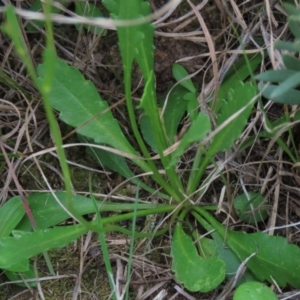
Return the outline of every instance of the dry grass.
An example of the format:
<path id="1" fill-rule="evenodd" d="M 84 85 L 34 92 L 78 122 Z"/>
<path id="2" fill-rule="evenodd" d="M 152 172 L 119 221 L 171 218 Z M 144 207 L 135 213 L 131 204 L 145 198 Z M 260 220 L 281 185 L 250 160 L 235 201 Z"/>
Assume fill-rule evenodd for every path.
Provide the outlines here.
<path id="1" fill-rule="evenodd" d="M 252 53 L 267 51 L 270 59 L 266 59 L 260 70 L 283 67 L 280 52 L 273 49 L 274 42 L 280 39 L 287 39 L 289 35 L 286 24 L 286 16 L 280 4 L 275 1 L 225 1 L 221 0 L 196 2 L 188 0 L 162 14 L 153 21 L 155 25 L 156 61 L 155 67 L 158 93 L 162 95 L 171 79 L 171 65 L 176 62 L 181 62 L 200 85 L 199 99 L 214 101 L 210 96 L 212 92 L 217 90 L 227 71 L 243 52 Z M 0 130 L 2 135 L 0 142 L 3 154 L 37 152 L 28 159 L 21 157 L 7 157 L 2 170 L 1 179 L 0 204 L 15 195 L 27 195 L 32 193 L 62 188 L 62 177 L 56 154 L 52 148 L 52 141 L 39 95 L 29 77 L 23 64 L 15 53 L 11 42 L 1 33 L 0 53 L 1 57 L 0 92 Z M 218 158 L 219 168 L 206 186 L 212 196 L 200 200 L 228 207 L 228 213 L 221 215 L 226 225 L 239 230 L 248 230 L 247 226 L 238 222 L 234 214 L 230 214 L 233 198 L 244 189 L 261 191 L 270 207 L 270 218 L 266 224 L 255 226 L 249 230 L 266 230 L 270 234 L 285 236 L 289 242 L 299 243 L 299 233 L 295 224 L 299 218 L 299 181 L 298 170 L 278 146 L 275 138 L 271 140 L 256 140 L 250 148 L 240 154 L 237 146 L 251 135 L 257 134 L 265 128 L 261 108 L 257 105 L 236 147 Z M 109 102 L 115 116 L 121 124 L 125 133 L 129 133 L 127 117 L 124 111 L 121 71 L 122 67 L 112 23 L 101 24 L 111 29 L 106 36 L 78 32 L 72 24 L 80 21 L 71 11 L 63 9 L 72 15 L 72 19 L 59 15 L 54 21 L 56 47 L 59 57 L 80 69 L 96 86 L 104 99 Z M 52 261 L 58 273 L 55 277 L 49 276 L 41 260 L 37 259 L 37 269 L 43 274 L 37 290 L 14 288 L 1 277 L 0 287 L 5 291 L 5 299 L 107 299 L 109 295 L 105 270 L 97 242 L 91 233 L 63 251 L 53 252 Z M 134 253 L 131 287 L 133 299 L 231 299 L 233 286 L 230 281 L 213 293 L 208 295 L 190 294 L 175 282 L 170 268 L 169 245 L 169 236 L 164 236 L 151 242 L 145 240 Z M 96 195 L 133 201 L 134 189 L 115 174 L 98 169 L 87 157 L 82 149 L 71 147 L 67 152 L 70 165 L 74 173 L 73 186 L 77 193 L 88 194 L 88 175 L 96 176 L 93 186 Z M 124 291 L 127 260 L 128 240 L 123 236 L 111 234 L 107 237 L 117 281 L 117 290 L 120 296 Z M 44 48 L 45 32 L 41 28 L 35 33 L 26 32 L 25 26 L 33 16 L 25 12 L 30 1 L 16 1 L 23 27 L 23 36 L 35 66 L 41 62 L 41 54 Z M 267 101 L 265 107 L 271 119 L 278 119 L 283 113 L 283 107 Z M 77 142 L 73 132 L 63 124 L 61 128 L 66 144 Z M 273 286 L 280 298 L 289 297 L 295 292 L 289 290 L 283 291 Z M 134 79 L 136 90 L 135 97 L 139 98 L 140 76 L 138 72 Z M 158 11 L 165 1 L 151 1 L 153 12 Z M 193 159 L 194 152 L 192 148 L 184 157 L 187 164 Z M 218 179 L 222 173 L 226 178 L 229 185 L 225 186 Z M 288 147 L 291 142 L 287 136 L 282 135 Z M 297 143 L 299 127 L 293 130 Z M 151 201 L 148 194 L 144 194 L 143 201 Z M 293 106 L 290 111 L 295 112 L 299 107 Z M 239 35 L 239 39 L 235 34 L 234 27 Z"/>

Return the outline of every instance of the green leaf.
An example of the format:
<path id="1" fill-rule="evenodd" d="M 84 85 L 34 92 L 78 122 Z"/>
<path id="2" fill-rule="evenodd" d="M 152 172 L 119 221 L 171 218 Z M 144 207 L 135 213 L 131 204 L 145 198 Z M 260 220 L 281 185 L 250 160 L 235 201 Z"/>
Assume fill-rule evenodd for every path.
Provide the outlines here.
<path id="1" fill-rule="evenodd" d="M 145 82 L 147 82 L 150 76 L 153 76 L 154 64 L 154 44 L 153 46 L 154 40 L 154 27 L 151 22 L 147 22 L 138 26 L 138 30 L 144 34 L 140 42 L 137 46 L 136 59 L 142 72 Z M 138 0 L 139 4 L 141 5 L 139 13 L 134 17 L 143 16 L 149 16 L 151 13 L 150 3 L 147 1 L 142 1 Z M 127 6 L 127 2 L 122 1 L 126 7 Z M 135 0 L 130 1 L 135 2 Z"/>
<path id="2" fill-rule="evenodd" d="M 214 240 L 209 238 L 204 237 L 201 237 L 200 241 L 199 239 L 200 249 L 200 255 L 206 258 L 218 255 L 217 248 Z"/>
<path id="3" fill-rule="evenodd" d="M 288 93 L 288 92 L 294 88 L 296 88 L 300 83 L 300 70 L 293 75 L 289 77 L 285 80 L 275 89 L 273 91 L 271 95 L 271 98 L 274 98 L 279 97 L 286 93 L 287 95 Z"/>
<path id="4" fill-rule="evenodd" d="M 104 16 L 103 15 L 99 8 L 93 4 L 88 2 L 81 2 L 75 1 L 75 11 L 78 15 L 91 18 L 100 17 Z M 82 28 L 84 28 L 89 32 L 99 34 L 103 31 L 103 28 L 89 25 L 85 24 L 83 24 Z M 81 26 L 80 24 L 75 24 L 76 29 L 79 31 Z M 103 34 L 105 36 L 107 32 L 106 29 Z"/>
<path id="5" fill-rule="evenodd" d="M 23 217 L 25 215 L 25 211 L 20 197 L 17 196 L 10 199 L 3 204 L 0 208 L 0 218 L 1 222 L 0 231 L 0 237 L 8 236 L 10 235 L 12 231 L 17 225 Z"/>
<path id="6" fill-rule="evenodd" d="M 173 258 L 172 269 L 175 273 L 176 279 L 183 284 L 189 290 L 193 292 L 199 291 L 202 292 L 209 292 L 219 286 L 224 279 L 225 275 L 225 263 L 220 259 L 216 257 L 211 257 L 206 259 L 198 255 L 196 248 L 191 238 L 183 231 L 182 227 L 178 224 L 176 227 L 172 240 L 172 254 Z"/>
<path id="7" fill-rule="evenodd" d="M 189 74 L 181 65 L 177 64 L 173 64 L 172 68 L 172 72 L 174 77 L 178 82 L 190 75 Z M 183 81 L 179 84 L 181 85 L 186 88 L 186 89 L 192 93 L 196 93 L 196 89 L 191 79 L 187 79 Z"/>
<path id="8" fill-rule="evenodd" d="M 272 290 L 262 283 L 258 282 L 247 282 L 249 283 L 245 283 L 238 287 L 234 294 L 233 300 L 246 300 L 244 299 L 251 300 L 277 300 L 278 298 L 274 292 Z"/>
<path id="9" fill-rule="evenodd" d="M 146 37 L 141 30 L 139 26 L 117 26 L 118 39 L 124 70 L 124 76 L 127 76 L 131 74 L 132 64 L 138 52 L 138 47 L 141 40 Z M 127 2 L 117 0 L 113 5 L 111 1 L 103 1 L 103 4 L 107 6 L 111 13 L 114 18 L 118 20 L 127 20 L 134 19 L 141 16 L 141 1 L 137 0 L 131 1 L 125 1 Z"/>
<path id="10" fill-rule="evenodd" d="M 97 144 L 103 143 L 107 144 L 119 150 L 136 155 L 135 151 L 125 137 L 118 123 L 109 110 L 104 113 L 101 112 L 108 109 L 107 102 L 101 99 L 96 88 L 89 80 L 85 80 L 82 74 L 76 68 L 68 66 L 64 61 L 58 61 L 55 66 L 53 84 L 49 96 L 52 106 L 60 112 L 60 119 L 70 126 L 79 127 L 77 132 L 82 135 L 93 139 Z M 42 81 L 45 75 L 45 70 L 44 65 L 39 65 L 38 68 L 39 79 Z"/>
<path id="11" fill-rule="evenodd" d="M 184 97 L 184 99 L 188 101 L 187 110 L 189 118 L 191 121 L 195 121 L 197 118 L 199 111 L 199 103 L 196 94 L 190 93 L 186 93 Z"/>
<path id="12" fill-rule="evenodd" d="M 281 82 L 292 76 L 296 74 L 298 70 L 294 71 L 296 70 L 280 69 L 282 70 L 273 70 L 267 71 L 256 76 L 257 81 L 258 80 L 272 82 Z"/>
<path id="13" fill-rule="evenodd" d="M 191 145 L 191 143 L 198 142 L 200 142 L 203 138 L 210 130 L 211 128 L 210 119 L 207 115 L 203 113 L 199 113 L 197 118 L 191 125 L 181 140 L 179 145 L 175 152 L 173 153 L 171 163 L 170 161 L 170 166 L 172 166 L 176 164 L 178 159 L 184 152 L 187 147 Z"/>
<path id="14" fill-rule="evenodd" d="M 286 68 L 292 70 L 296 71 L 300 71 L 300 60 L 297 58 L 293 56 L 286 54 L 282 56 L 283 61 Z M 300 33 L 300 28 L 299 31 Z"/>
<path id="15" fill-rule="evenodd" d="M 128 178 L 134 176 L 134 175 L 127 165 L 126 160 L 122 157 L 110 152 L 104 150 L 99 148 L 90 147 L 86 147 L 86 151 L 98 164 L 107 168 L 121 175 L 126 178 Z M 98 145 L 91 140 L 84 137 L 78 134 L 78 138 L 80 142 Z"/>
<path id="16" fill-rule="evenodd" d="M 25 272 L 29 271 L 30 267 L 29 260 L 27 259 L 23 260 L 22 260 L 18 262 L 17 263 L 12 265 L 8 268 L 5 269 L 11 272 Z M 1 252 L 1 247 L 0 250 Z"/>
<path id="17" fill-rule="evenodd" d="M 238 257 L 232 250 L 232 249 L 227 246 L 226 245 L 224 240 L 217 231 L 211 232 L 219 257 L 225 262 L 226 266 L 226 276 L 229 280 L 235 277 L 237 271 L 241 264 L 241 262 Z M 256 280 L 256 279 L 249 269 L 247 269 L 242 276 L 238 281 L 235 286 L 239 286 L 241 283 L 248 282 Z"/>
<path id="18" fill-rule="evenodd" d="M 243 81 L 248 78 L 251 74 L 253 74 L 256 69 L 261 62 L 263 57 L 259 54 L 251 55 L 252 54 L 248 55 L 247 56 L 250 66 L 250 71 L 247 62 L 246 61 L 245 55 L 238 60 L 230 69 L 227 73 L 225 77 L 225 79 L 222 83 L 218 92 L 217 99 L 217 105 L 215 111 L 217 114 L 219 110 L 219 102 L 222 102 L 222 99 L 226 99 L 228 94 L 228 90 L 230 89 L 234 89 L 234 87 L 238 81 Z"/>
<path id="19" fill-rule="evenodd" d="M 229 246 L 234 251 L 241 261 L 245 260 L 254 253 L 256 254 L 248 261 L 247 266 L 260 281 L 267 281 L 273 285 L 274 280 L 280 287 L 284 287 L 288 284 L 295 288 L 300 288 L 300 251 L 299 247 L 293 244 L 288 244 L 285 238 L 277 236 L 270 236 L 263 232 L 247 234 L 239 232 L 227 231 L 227 238 L 226 242 Z"/>
<path id="20" fill-rule="evenodd" d="M 150 146 L 153 151 L 157 153 L 158 151 L 157 146 L 155 141 L 154 132 L 152 127 L 151 120 L 149 115 L 143 114 L 139 119 L 139 123 L 141 132 L 144 139 L 146 143 Z"/>
<path id="21" fill-rule="evenodd" d="M 172 91 L 169 96 L 165 111 L 163 116 L 164 118 L 165 127 L 168 138 L 171 144 L 175 142 L 175 135 L 176 137 L 178 131 L 178 127 L 186 111 L 188 103 L 184 98 L 186 94 L 186 89 L 181 86 L 176 86 Z"/>
<path id="22" fill-rule="evenodd" d="M 267 206 L 265 205 L 264 204 L 264 198 L 261 194 L 253 192 L 248 192 L 248 195 L 244 193 L 238 196 L 234 199 L 234 205 L 235 211 L 239 218 L 245 222 L 249 224 L 255 224 L 258 222 L 264 221 L 268 216 Z"/>
<path id="23" fill-rule="evenodd" d="M 300 50 L 300 42 L 299 40 L 297 41 L 296 39 L 296 41 L 292 43 L 290 42 L 280 41 L 276 42 L 274 46 L 276 49 L 288 51 L 293 52 L 299 52 Z"/>
<path id="24" fill-rule="evenodd" d="M 261 232 L 248 234 L 241 232 L 230 231 L 221 224 L 206 211 L 198 206 L 197 211 L 215 228 L 225 241 L 226 244 L 233 250 L 240 260 L 241 262 L 252 257 L 247 263 L 247 266 L 256 277 L 261 281 L 267 281 L 272 284 L 276 282 L 280 287 L 284 287 L 288 284 L 295 288 L 300 288 L 300 248 L 293 244 L 289 244 L 285 238 L 277 236 L 269 236 L 268 234 Z"/>
<path id="25" fill-rule="evenodd" d="M 0 238 L 0 268 L 4 269 L 8 269 L 13 266 L 40 253 L 42 253 L 52 249 L 60 248 L 65 246 L 83 234 L 87 232 L 87 228 L 81 225 L 75 225 L 71 226 L 58 227 L 50 229 L 38 230 L 34 232 L 14 231 L 14 237 L 4 237 Z"/>
<path id="26" fill-rule="evenodd" d="M 24 280 L 33 279 L 37 277 L 34 271 L 34 269 L 32 265 L 30 265 L 29 268 L 29 270 L 24 272 L 18 273 L 20 272 L 14 272 L 7 270 L 4 273 L 9 280 L 12 281 Z M 34 281 L 30 282 L 24 283 L 17 283 L 17 285 L 24 287 L 30 286 L 31 287 L 36 287 L 37 285 L 38 284 Z"/>
<path id="27" fill-rule="evenodd" d="M 293 20 L 290 18 L 288 22 L 289 28 L 294 36 L 295 36 L 295 38 L 299 40 L 300 38 L 300 26 L 299 21 Z M 298 11 L 298 17 L 299 15 L 299 9 Z M 295 9 L 294 10 L 295 12 Z"/>
<path id="28" fill-rule="evenodd" d="M 61 205 L 55 200 L 54 196 L 50 193 L 41 193 L 31 194 L 27 199 L 29 206 L 36 221 L 38 229 L 45 229 L 52 226 L 56 225 L 65 220 L 72 217 L 60 206 L 66 207 L 66 192 L 56 192 L 55 195 L 58 199 L 60 201 Z M 75 209 L 83 215 L 90 213 L 95 212 L 95 208 L 91 199 L 78 195 L 72 195 L 71 201 L 73 206 L 77 208 Z M 20 231 L 30 231 L 31 229 L 29 220 L 26 215 L 18 225 L 17 228 Z"/>
<path id="29" fill-rule="evenodd" d="M 277 103 L 293 105 L 300 104 L 300 91 L 294 89 L 288 90 L 290 91 L 286 94 L 280 95 L 275 97 L 271 97 L 278 87 L 278 85 L 268 85 L 261 83 L 258 86 L 264 97 L 273 101 Z"/>
<path id="30" fill-rule="evenodd" d="M 244 83 L 242 82 L 237 82 L 228 92 L 227 101 L 223 100 L 220 106 L 219 113 L 217 120 L 217 125 L 219 126 L 226 122 L 230 118 L 237 112 L 241 109 L 245 108 L 239 115 L 230 122 L 221 130 L 215 135 L 208 151 L 211 156 L 221 151 L 225 151 L 231 147 L 234 143 L 240 136 L 246 124 L 252 110 L 253 104 L 254 106 L 254 101 L 250 102 L 256 94 L 256 87 L 249 82 Z"/>
<path id="31" fill-rule="evenodd" d="M 50 193 L 45 193 L 31 194 L 28 198 L 28 202 L 33 215 L 37 223 L 39 229 L 45 229 L 49 227 L 54 226 L 71 217 L 61 206 L 66 207 L 66 192 L 56 192 L 55 195 L 58 199 L 60 201 L 61 205 L 55 200 L 54 196 Z M 82 215 L 91 213 L 95 213 L 95 207 L 92 199 L 83 196 L 77 195 L 72 195 L 71 202 L 72 202 L 72 206 L 76 207 L 77 211 Z M 102 202 L 98 201 L 97 204 L 100 211 L 112 211 L 116 212 L 125 211 L 129 211 L 133 209 L 133 204 L 119 203 Z M 17 230 L 30 231 L 31 229 L 30 223 L 26 215 L 18 225 Z M 140 209 L 144 209 L 158 207 L 154 204 L 139 204 L 138 207 Z"/>
<path id="32" fill-rule="evenodd" d="M 211 236 L 212 236 L 214 240 L 201 238 L 199 242 L 201 243 L 201 249 L 203 249 L 206 256 L 217 255 L 225 262 L 226 266 L 226 277 L 231 280 L 236 274 L 241 264 L 241 262 L 237 256 L 233 251 L 233 250 L 226 245 L 225 240 L 226 237 L 222 237 L 214 228 L 214 227 L 205 220 L 196 212 L 191 212 L 196 219 L 203 227 L 207 232 L 211 232 Z M 256 280 L 256 279 L 249 269 L 246 269 L 241 278 L 237 281 L 236 286 L 240 285 L 242 283 Z M 209 244 L 210 248 L 206 247 L 202 245 L 202 239 L 211 241 Z M 210 244 L 214 242 L 214 245 Z"/>
<path id="33" fill-rule="evenodd" d="M 283 6 L 287 13 L 291 16 L 292 16 L 298 17 L 298 21 L 300 18 L 300 10 L 295 7 L 295 5 L 288 3 L 284 3 Z"/>
<path id="34" fill-rule="evenodd" d="M 164 127 L 167 137 L 171 144 L 175 142 L 175 137 L 177 133 L 179 124 L 186 111 L 187 106 L 189 102 L 184 98 L 187 93 L 186 89 L 178 85 L 172 90 L 167 100 L 168 101 L 164 111 L 163 117 L 163 121 Z M 155 142 L 154 133 L 152 129 L 151 124 L 150 117 L 144 113 L 140 119 L 140 126 L 143 137 L 149 146 L 157 153 L 157 148 Z M 163 107 L 165 99 L 162 99 L 160 102 L 162 107 Z"/>

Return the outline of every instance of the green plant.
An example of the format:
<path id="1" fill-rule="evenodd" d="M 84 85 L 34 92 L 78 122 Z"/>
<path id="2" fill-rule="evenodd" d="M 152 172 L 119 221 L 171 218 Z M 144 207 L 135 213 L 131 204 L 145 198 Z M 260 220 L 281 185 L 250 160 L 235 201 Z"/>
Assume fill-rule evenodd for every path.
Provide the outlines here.
<path id="1" fill-rule="evenodd" d="M 285 68 L 285 69 L 267 71 L 255 77 L 259 80 L 275 83 L 277 84 L 270 84 L 260 83 L 259 87 L 265 97 L 275 102 L 285 104 L 300 104 L 300 91 L 296 89 L 300 83 L 300 63 L 299 59 L 290 54 L 300 52 L 300 43 L 299 45 L 300 37 L 300 11 L 296 9 L 293 5 L 285 3 L 284 7 L 289 15 L 288 24 L 290 30 L 294 37 L 294 41 L 280 41 L 275 44 L 275 48 L 284 51 L 282 58 Z"/>
<path id="2" fill-rule="evenodd" d="M 155 89 L 153 42 L 153 28 L 146 17 L 150 14 L 149 4 L 141 0 L 119 1 L 106 0 L 102 2 L 111 13 L 116 25 L 123 64 L 126 105 L 132 130 L 137 146 L 133 146 L 125 136 L 105 101 L 99 95 L 93 84 L 85 79 L 79 71 L 56 58 L 54 49 L 49 7 L 45 6 L 47 36 L 47 47 L 44 57 L 44 63 L 38 66 L 37 75 L 28 58 L 22 42 L 15 33 L 19 31 L 13 7 L 6 7 L 7 22 L 3 28 L 13 41 L 17 52 L 24 61 L 31 76 L 41 94 L 64 174 L 66 192 L 31 195 L 27 200 L 38 226 L 33 231 L 21 205 L 9 200 L 0 210 L 12 210 L 11 205 L 18 205 L 11 214 L 11 219 L 4 218 L 5 229 L 0 238 L 0 267 L 10 272 L 28 272 L 30 258 L 51 249 L 64 246 L 90 230 L 103 234 L 109 231 L 118 231 L 136 238 L 158 236 L 172 229 L 172 268 L 178 281 L 191 291 L 209 292 L 220 285 L 225 278 L 232 278 L 242 262 L 246 262 L 248 268 L 240 282 L 257 280 L 271 283 L 275 282 L 282 287 L 289 285 L 300 288 L 299 264 L 300 250 L 296 245 L 288 244 L 284 238 L 269 236 L 263 232 L 249 234 L 228 230 L 209 213 L 216 210 L 216 206 L 199 206 L 197 201 L 205 195 L 208 185 L 220 171 L 218 167 L 208 176 L 204 177 L 208 164 L 215 164 L 214 157 L 217 153 L 229 150 L 239 138 L 256 101 L 256 85 L 246 80 L 253 72 L 261 60 L 261 56 L 245 58 L 249 63 L 241 66 L 223 82 L 211 105 L 200 102 L 200 113 L 196 87 L 191 80 L 184 79 L 188 74 L 180 65 L 174 65 L 173 72 L 178 84 L 170 93 L 168 99 L 158 105 Z M 130 204 L 98 202 L 88 198 L 71 195 L 69 174 L 58 129 L 51 108 L 58 110 L 62 121 L 76 128 L 80 139 L 87 142 L 80 145 L 89 147 L 90 153 L 105 166 L 129 179 L 134 176 L 125 159 L 129 159 L 152 178 L 162 189 L 160 193 L 137 178 L 131 179 L 134 184 L 164 199 L 169 200 L 169 204 Z M 167 213 L 169 217 L 163 228 L 151 233 L 133 232 L 114 224 L 120 221 L 137 217 Z M 135 107 L 132 99 L 131 76 L 134 61 L 139 65 L 145 86 L 139 105 Z M 196 150 L 190 173 L 182 177 L 177 168 L 181 155 L 192 145 Z M 130 212 L 106 218 L 99 216 L 97 221 L 86 222 L 81 215 L 97 211 Z M 191 125 L 177 143 L 176 135 L 183 113 L 187 114 Z M 191 218 L 212 234 L 210 239 L 202 238 L 195 245 L 198 235 L 193 229 Z M 77 220 L 79 224 L 59 227 L 54 226 L 71 217 Z M 144 140 L 158 153 L 159 163 L 155 163 Z M 139 127 L 136 117 L 137 112 L 145 114 Z M 190 231 L 189 235 L 184 227 L 185 223 Z M 164 175 L 159 171 L 159 167 L 164 169 Z"/>
<path id="3" fill-rule="evenodd" d="M 299 157 L 297 149 L 291 129 L 291 121 L 295 123 L 299 123 L 299 110 L 292 118 L 290 115 L 288 105 L 300 104 L 300 92 L 298 89 L 300 82 L 300 60 L 295 55 L 291 55 L 300 51 L 300 47 L 299 43 L 300 39 L 300 11 L 298 10 L 291 4 L 285 3 L 284 7 L 289 16 L 288 21 L 288 25 L 291 32 L 294 37 L 294 41 L 280 41 L 275 43 L 275 49 L 283 51 L 282 58 L 285 68 L 283 69 L 273 70 L 267 71 L 256 76 L 256 79 L 261 81 L 258 86 L 261 93 L 264 97 L 278 103 L 285 104 L 284 109 L 285 113 L 283 117 L 278 119 L 274 123 L 270 122 L 266 114 L 263 109 L 264 114 L 266 131 L 262 131 L 259 136 L 263 137 L 274 138 L 278 144 L 287 154 L 294 163 L 299 162 Z M 280 136 L 284 131 L 288 131 L 292 146 L 292 150 L 284 143 Z M 253 138 L 250 138 L 247 143 Z"/>
<path id="4" fill-rule="evenodd" d="M 236 300 L 250 299 L 261 300 L 274 300 L 278 299 L 274 292 L 270 289 L 261 283 L 259 282 L 247 282 L 249 283 L 245 283 L 238 287 L 233 299 Z"/>

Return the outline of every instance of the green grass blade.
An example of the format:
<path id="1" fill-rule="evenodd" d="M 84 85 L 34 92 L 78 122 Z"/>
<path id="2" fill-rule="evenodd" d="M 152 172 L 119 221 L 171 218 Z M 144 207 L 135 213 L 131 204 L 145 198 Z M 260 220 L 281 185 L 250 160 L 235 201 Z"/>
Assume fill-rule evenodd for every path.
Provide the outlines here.
<path id="1" fill-rule="evenodd" d="M 129 281 L 130 281 L 131 275 L 132 260 L 133 256 L 135 240 L 135 236 L 136 220 L 137 209 L 138 205 L 139 191 L 139 186 L 137 186 L 137 189 L 135 199 L 135 204 L 133 213 L 132 228 L 132 233 L 130 241 L 129 256 L 128 260 L 127 273 L 127 281 Z M 129 295 L 129 282 L 127 283 L 126 290 L 125 299 L 128 299 Z"/>
<path id="2" fill-rule="evenodd" d="M 6 18 L 6 22 L 4 24 L 1 28 L 2 31 L 8 35 L 13 42 L 14 44 L 14 48 L 17 54 L 18 54 L 25 65 L 28 71 L 30 76 L 37 86 L 37 78 L 34 66 L 31 60 L 31 56 L 28 52 L 25 41 L 24 41 L 22 33 L 20 29 L 19 25 L 13 6 L 9 5 L 7 5 L 5 11 Z"/>
<path id="3" fill-rule="evenodd" d="M 109 283 L 111 290 L 113 293 L 113 300 L 117 300 L 117 297 L 115 291 L 115 285 L 113 279 L 113 273 L 110 261 L 108 249 L 106 241 L 106 237 L 104 232 L 100 230 L 104 229 L 103 228 L 103 224 L 100 212 L 99 211 L 97 202 L 93 195 L 92 190 L 91 181 L 89 181 L 89 184 L 90 196 L 93 202 L 94 208 L 97 216 L 97 220 L 99 230 L 98 235 L 101 247 L 103 257 L 107 274 L 108 276 Z"/>

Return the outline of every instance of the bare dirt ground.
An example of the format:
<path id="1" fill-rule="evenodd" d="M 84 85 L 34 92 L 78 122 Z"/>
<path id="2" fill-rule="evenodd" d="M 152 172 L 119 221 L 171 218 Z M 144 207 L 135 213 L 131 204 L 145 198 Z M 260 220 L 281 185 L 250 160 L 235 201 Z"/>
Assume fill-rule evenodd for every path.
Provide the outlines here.
<path id="1" fill-rule="evenodd" d="M 245 52 L 252 53 L 266 51 L 272 59 L 266 58 L 261 71 L 281 64 L 280 53 L 274 52 L 271 46 L 275 40 L 290 38 L 286 23 L 286 15 L 278 1 L 200 1 L 192 0 L 206 27 L 201 26 L 199 18 L 188 1 L 183 1 L 166 19 L 155 21 L 155 65 L 157 92 L 161 98 L 173 82 L 171 67 L 176 62 L 180 63 L 191 73 L 198 72 L 192 79 L 199 85 L 199 92 L 207 96 L 214 89 L 214 76 L 211 59 L 217 58 L 220 81 L 228 68 Z M 42 280 L 38 289 L 10 284 L 3 273 L 0 278 L 0 299 L 42 299 L 41 294 L 46 299 L 109 299 L 110 290 L 97 236 L 93 234 L 83 237 L 66 248 L 50 251 L 49 255 L 56 273 L 55 277 L 50 275 L 42 256 L 33 260 Z M 292 172 L 290 160 L 275 143 L 272 147 L 269 140 L 260 139 L 228 164 L 225 176 L 231 184 L 226 195 L 226 201 L 230 202 L 241 189 L 240 178 L 250 190 L 260 191 L 266 196 L 270 210 L 269 223 L 261 225 L 260 231 L 275 225 L 279 226 L 299 220 L 299 180 L 296 172 Z M 1 70 L 12 78 L 20 85 L 21 89 L 16 89 L 0 74 L 0 134 L 13 133 L 4 142 L 8 153 L 29 152 L 30 143 L 34 152 L 51 145 L 52 141 L 40 97 L 29 77 L 23 64 L 13 50 L 13 45 L 4 34 L 0 33 Z M 117 37 L 115 31 L 109 29 L 104 37 L 85 32 L 79 33 L 74 25 L 54 24 L 55 42 L 58 56 L 81 70 L 85 77 L 94 83 L 102 97 L 112 105 L 124 97 L 122 85 L 122 65 L 117 45 Z M 226 282 L 211 294 L 190 293 L 176 283 L 170 268 L 170 235 L 150 240 L 141 241 L 134 254 L 132 279 L 130 283 L 131 299 L 217 299 L 228 286 Z M 97 194 L 106 194 L 123 181 L 121 177 L 97 166 L 84 149 L 67 150 L 68 160 L 79 165 L 71 167 L 73 186 L 78 193 L 89 195 L 88 179 L 91 174 L 93 191 Z M 38 168 L 32 161 L 22 162 L 23 157 L 10 159 L 23 190 L 28 194 L 37 191 L 48 191 Z M 107 237 L 115 274 L 124 277 L 128 254 L 128 237 L 111 233 Z M 54 189 L 63 189 L 59 164 L 52 154 L 48 153 L 38 158 L 42 168 Z M 35 65 L 40 63 L 45 40 L 43 28 L 36 32 L 27 32 L 25 26 L 23 34 Z M 18 193 L 1 156 L 1 181 L 0 204 Z M 123 126 L 124 132 L 128 132 L 128 123 L 124 106 L 120 105 L 113 110 L 113 114 Z M 257 107 L 249 121 L 252 125 L 252 134 L 260 131 L 262 127 L 262 116 Z M 291 242 L 299 243 L 299 233 L 290 228 L 275 232 Z M 268 103 L 269 118 L 275 120 L 284 114 L 284 106 Z M 218 202 L 221 185 L 216 182 L 210 187 L 212 199 L 205 199 L 207 203 Z M 119 197 L 134 197 L 134 188 L 128 184 L 115 194 Z M 138 98 L 141 94 L 140 75 L 137 70 L 134 76 L 134 87 L 139 87 L 134 96 Z M 30 8 L 30 1 L 11 1 L 21 8 Z M 151 0 L 153 12 L 163 5 L 165 1 Z M 62 134 L 67 135 L 72 129 L 61 123 Z M 299 128 L 293 128 L 293 132 L 299 148 Z M 109 16 L 100 1 L 96 1 L 104 15 Z M 165 298 L 154 298 L 164 289 L 166 293 Z M 8 105 L 3 99 L 16 106 L 17 111 L 9 109 Z M 76 141 L 76 135 L 71 135 L 64 142 Z M 242 223 L 230 224 L 241 230 Z M 187 161 L 192 159 L 193 150 L 186 157 Z M 286 144 L 291 143 L 286 136 L 282 137 Z M 25 25 L 27 21 L 20 17 L 20 24 Z M 126 284 L 120 279 L 120 290 Z M 207 44 L 210 37 L 213 42 L 212 47 Z M 88 167 L 94 171 L 83 169 L 82 165 Z M 74 11 L 74 4 L 67 8 Z M 233 296 L 229 292 L 227 300 Z M 145 200 L 150 195 L 144 194 Z M 18 125 L 18 130 L 13 132 Z"/>

